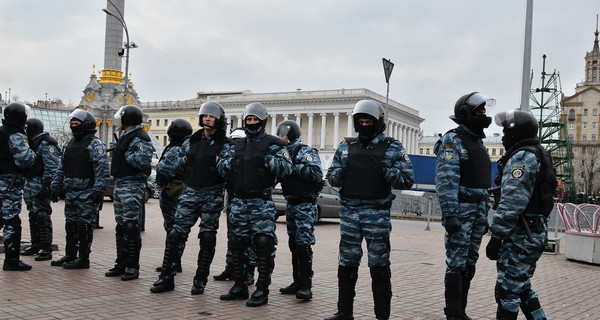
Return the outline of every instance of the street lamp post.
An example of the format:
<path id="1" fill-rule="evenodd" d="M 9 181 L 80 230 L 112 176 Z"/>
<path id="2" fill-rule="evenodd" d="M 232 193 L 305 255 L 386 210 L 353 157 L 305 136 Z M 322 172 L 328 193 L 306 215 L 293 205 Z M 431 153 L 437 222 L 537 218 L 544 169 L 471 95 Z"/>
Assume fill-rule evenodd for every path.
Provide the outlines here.
<path id="1" fill-rule="evenodd" d="M 109 15 L 113 17 L 120 22 L 124 29 L 126 37 L 125 50 L 125 72 L 124 81 L 125 91 L 124 104 L 128 104 L 128 94 L 129 88 L 128 84 L 129 80 L 128 76 L 129 60 L 129 50 L 132 46 L 130 40 L 127 26 L 122 15 L 121 15 L 119 11 L 120 17 L 116 15 L 110 11 L 106 9 L 102 9 L 102 11 Z"/>

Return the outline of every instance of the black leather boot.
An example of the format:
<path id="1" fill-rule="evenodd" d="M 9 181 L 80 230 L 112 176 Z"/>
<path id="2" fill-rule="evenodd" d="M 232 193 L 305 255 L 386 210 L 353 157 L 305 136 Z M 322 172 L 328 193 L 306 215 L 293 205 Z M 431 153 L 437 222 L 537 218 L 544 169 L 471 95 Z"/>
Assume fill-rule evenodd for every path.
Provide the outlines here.
<path id="1" fill-rule="evenodd" d="M 232 280 L 232 266 L 228 264 L 227 264 L 225 268 L 220 274 L 213 276 L 213 279 L 217 281 L 221 281 Z"/>
<path id="2" fill-rule="evenodd" d="M 389 266 L 376 266 L 370 268 L 370 272 L 372 281 L 372 290 L 374 301 L 374 312 L 377 320 L 386 320 L 390 318 L 390 311 L 392 291 L 391 288 L 391 272 Z"/>
<path id="3" fill-rule="evenodd" d="M 32 269 L 32 267 L 20 260 L 20 244 L 18 240 L 20 237 L 20 232 L 18 232 L 18 239 L 6 241 L 4 242 L 5 254 L 5 259 L 3 265 L 3 271 L 27 271 Z"/>
<path id="4" fill-rule="evenodd" d="M 337 301 L 338 312 L 331 317 L 325 319 L 327 320 L 353 320 L 353 305 L 355 294 L 355 287 L 358 275 L 358 267 L 347 267 L 339 265 L 338 268 L 338 303 Z"/>
<path id="5" fill-rule="evenodd" d="M 51 266 L 62 266 L 66 262 L 71 261 L 76 259 L 77 255 L 77 226 L 76 222 L 66 221 L 65 224 L 66 241 L 65 248 L 65 256 L 51 262 Z"/>
<path id="6" fill-rule="evenodd" d="M 199 234 L 200 244 L 200 250 L 198 256 L 197 263 L 197 267 L 196 274 L 193 281 L 193 285 L 191 290 L 191 294 L 195 295 L 204 293 L 205 286 L 206 286 L 211 264 L 214 257 L 215 252 L 216 240 L 216 234 L 213 232 L 202 232 Z"/>
<path id="7" fill-rule="evenodd" d="M 228 293 L 220 296 L 220 300 L 229 300 L 248 299 L 249 294 L 248 290 L 248 286 L 244 282 L 244 264 L 243 259 L 244 241 L 236 237 L 231 237 L 228 241 L 228 246 L 231 250 L 232 254 L 232 276 L 235 281 L 234 286 L 230 289 Z"/>
<path id="8" fill-rule="evenodd" d="M 20 255 L 25 256 L 32 256 L 37 254 L 40 249 L 39 246 L 39 233 L 37 219 L 37 214 L 30 211 L 28 215 L 30 233 L 30 237 L 31 245 L 26 247 L 25 249 L 20 252 Z"/>
<path id="9" fill-rule="evenodd" d="M 77 227 L 79 243 L 79 257 L 72 261 L 66 262 L 62 265 L 66 269 L 89 269 L 90 265 L 89 254 L 90 256 L 92 242 L 93 238 L 93 225 L 81 222 L 77 222 Z"/>
<path id="10" fill-rule="evenodd" d="M 39 211 L 36 215 L 36 223 L 39 234 L 39 250 L 35 259 L 37 261 L 44 261 L 52 259 L 52 235 L 51 222 L 49 214 L 45 211 Z"/>
<path id="11" fill-rule="evenodd" d="M 466 308 L 468 300 L 468 295 L 470 288 L 471 281 L 474 277 L 476 270 L 475 265 L 467 265 L 464 273 L 462 279 L 462 292 L 461 290 L 462 298 L 462 315 L 461 320 L 472 320 L 466 313 Z"/>
<path id="12" fill-rule="evenodd" d="M 273 254 L 275 249 L 274 246 L 274 239 L 270 236 L 259 234 L 254 237 L 254 242 L 258 259 L 258 263 L 257 267 L 258 273 L 258 278 L 256 284 L 256 290 L 246 302 L 246 306 L 251 307 L 256 307 L 264 305 L 268 303 L 269 286 L 271 282 L 271 275 L 274 265 Z"/>
<path id="13" fill-rule="evenodd" d="M 279 290 L 281 294 L 296 294 L 301 287 L 300 283 L 299 268 L 299 263 L 297 251 L 297 247 L 295 242 L 295 238 L 291 235 L 288 240 L 288 246 L 290 250 L 292 259 L 291 258 L 292 266 L 292 270 L 293 282 L 289 285 L 287 287 L 281 288 Z"/>
<path id="14" fill-rule="evenodd" d="M 298 269 L 299 285 L 300 283 L 299 289 L 296 293 L 296 299 L 302 299 L 307 301 L 312 299 L 312 278 L 313 274 L 312 265 L 312 258 L 313 254 L 311 246 L 301 245 L 297 245 L 297 251 Z"/>
<path id="15" fill-rule="evenodd" d="M 119 277 L 123 275 L 125 267 L 125 250 L 126 240 L 124 232 L 124 228 L 122 224 L 117 224 L 115 228 L 116 250 L 116 258 L 114 267 L 108 270 L 105 274 L 106 277 Z"/>
<path id="16" fill-rule="evenodd" d="M 162 271 L 158 279 L 149 290 L 153 293 L 160 293 L 169 291 L 173 291 L 175 287 L 175 283 L 174 279 L 176 274 L 175 265 L 174 261 L 177 261 L 178 253 L 177 249 L 180 242 L 184 240 L 177 231 L 171 230 L 168 234 L 165 243 L 165 248 L 163 258 L 163 262 L 161 267 Z"/>
<path id="17" fill-rule="evenodd" d="M 462 274 L 455 272 L 445 273 L 445 305 L 444 312 L 448 320 L 461 320 L 463 313 L 462 285 Z"/>

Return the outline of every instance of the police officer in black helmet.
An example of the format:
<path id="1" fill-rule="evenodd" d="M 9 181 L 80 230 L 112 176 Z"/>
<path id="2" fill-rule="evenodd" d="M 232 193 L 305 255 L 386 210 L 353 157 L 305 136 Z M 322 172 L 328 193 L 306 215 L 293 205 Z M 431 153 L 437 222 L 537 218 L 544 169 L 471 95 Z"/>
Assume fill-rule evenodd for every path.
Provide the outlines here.
<path id="1" fill-rule="evenodd" d="M 547 217 L 554 207 L 553 195 L 557 184 L 555 171 L 549 152 L 542 147 L 537 139 L 538 123 L 534 116 L 527 111 L 515 110 L 496 114 L 495 123 L 503 128 L 502 142 L 507 153 L 499 160 L 499 173 L 495 181 L 501 188 L 500 199 L 490 227 L 491 238 L 486 248 L 486 254 L 489 259 L 497 261 L 498 276 L 496 282 L 495 295 L 498 306 L 496 319 L 507 320 L 517 319 L 519 308 L 527 319 L 547 319 L 536 292 L 532 289 L 531 280 L 536 268 L 536 262 L 540 257 L 547 241 Z"/>
<path id="2" fill-rule="evenodd" d="M 3 271 L 19 271 L 30 270 L 32 266 L 20 261 L 21 223 L 19 216 L 21 209 L 22 191 L 25 180 L 22 174 L 34 164 L 36 160 L 35 152 L 30 149 L 24 129 L 26 123 L 29 107 L 19 103 L 11 103 L 4 108 L 4 118 L 0 127 L 0 204 L 1 216 L 4 226 L 3 230 L 5 257 Z"/>

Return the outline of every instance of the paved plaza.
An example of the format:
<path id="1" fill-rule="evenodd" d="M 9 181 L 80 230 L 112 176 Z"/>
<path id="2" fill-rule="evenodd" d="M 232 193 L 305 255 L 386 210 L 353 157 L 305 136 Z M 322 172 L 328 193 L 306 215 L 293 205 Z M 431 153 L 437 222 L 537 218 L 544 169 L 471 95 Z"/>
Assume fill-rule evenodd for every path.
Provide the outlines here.
<path id="1" fill-rule="evenodd" d="M 94 232 L 90 269 L 78 270 L 67 270 L 60 267 L 51 267 L 49 261 L 37 262 L 31 256 L 22 259 L 33 266 L 33 270 L 25 272 L 0 272 L 0 319 L 256 319 L 322 319 L 336 312 L 337 290 L 337 249 L 339 237 L 339 223 L 334 219 L 316 225 L 317 244 L 314 248 L 314 299 L 308 302 L 297 300 L 293 295 L 280 295 L 278 289 L 291 283 L 291 265 L 284 219 L 276 223 L 279 242 L 268 305 L 256 308 L 245 307 L 243 300 L 221 302 L 219 295 L 226 293 L 233 283 L 212 281 L 212 276 L 222 271 L 224 267 L 226 242 L 225 217 L 221 217 L 221 228 L 218 235 L 217 252 L 211 268 L 210 280 L 203 295 L 190 295 L 198 251 L 197 226 L 193 230 L 184 253 L 183 272 L 177 275 L 175 291 L 154 295 L 148 290 L 159 275 L 154 269 L 161 264 L 165 237 L 158 201 L 152 198 L 147 204 L 146 230 L 142 234 L 143 240 L 140 279 L 122 282 L 119 278 L 106 278 L 103 273 L 113 266 L 115 255 L 114 223 L 112 202 L 105 201 L 100 224 L 105 227 Z M 444 261 L 443 232 L 439 222 L 431 223 L 431 231 L 425 231 L 426 222 L 410 220 L 394 220 L 392 235 L 392 319 L 445 319 L 443 312 L 444 303 L 443 292 Z M 600 293 L 600 266 L 580 263 L 566 260 L 563 254 L 544 254 L 540 260 L 533 283 L 549 319 L 600 319 L 599 297 Z M 474 319 L 494 319 L 496 306 L 493 294 L 495 281 L 495 264 L 486 258 L 482 247 L 480 262 L 471 288 L 468 314 Z M 369 270 L 364 256 L 360 270 L 354 312 L 356 319 L 374 319 Z M 60 251 L 55 253 L 55 259 L 64 253 L 64 219 L 62 214 L 64 201 L 53 204 L 54 240 Z M 27 214 L 23 211 L 23 240 L 29 240 Z M 490 237 L 485 237 L 483 248 Z"/>

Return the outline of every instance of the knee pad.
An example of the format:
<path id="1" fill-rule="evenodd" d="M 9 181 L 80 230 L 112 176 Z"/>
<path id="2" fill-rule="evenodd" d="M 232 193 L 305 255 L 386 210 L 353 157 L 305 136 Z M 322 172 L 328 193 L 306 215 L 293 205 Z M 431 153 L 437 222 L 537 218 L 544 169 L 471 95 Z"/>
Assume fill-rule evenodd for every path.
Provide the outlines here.
<path id="1" fill-rule="evenodd" d="M 261 252 L 263 253 L 272 252 L 274 247 L 274 239 L 270 236 L 263 234 L 257 234 L 254 238 L 254 245 L 257 253 Z"/>
<path id="2" fill-rule="evenodd" d="M 168 234 L 167 237 L 167 241 L 169 244 L 176 245 L 180 243 L 182 239 L 182 238 L 179 232 L 174 229 L 171 229 Z"/>
<path id="3" fill-rule="evenodd" d="M 44 221 L 48 219 L 49 217 L 49 216 L 48 212 L 44 211 L 38 211 L 36 214 L 36 219 Z"/>
<path id="4" fill-rule="evenodd" d="M 391 271 L 389 266 L 375 266 L 370 268 L 371 279 L 376 283 L 385 282 L 389 281 L 390 278 L 391 280 Z"/>
<path id="5" fill-rule="evenodd" d="M 539 300 L 536 295 L 532 294 L 533 293 L 530 288 L 520 294 L 521 304 L 521 308 L 525 314 L 528 314 L 541 308 L 541 306 Z"/>
<path id="6" fill-rule="evenodd" d="M 129 220 L 124 223 L 124 230 L 125 234 L 130 235 L 135 235 L 139 234 L 140 230 L 138 221 Z"/>
<path id="7" fill-rule="evenodd" d="M 200 232 L 198 236 L 200 240 L 200 245 L 203 246 L 207 246 L 212 247 L 216 246 L 216 234 L 213 232 Z"/>

